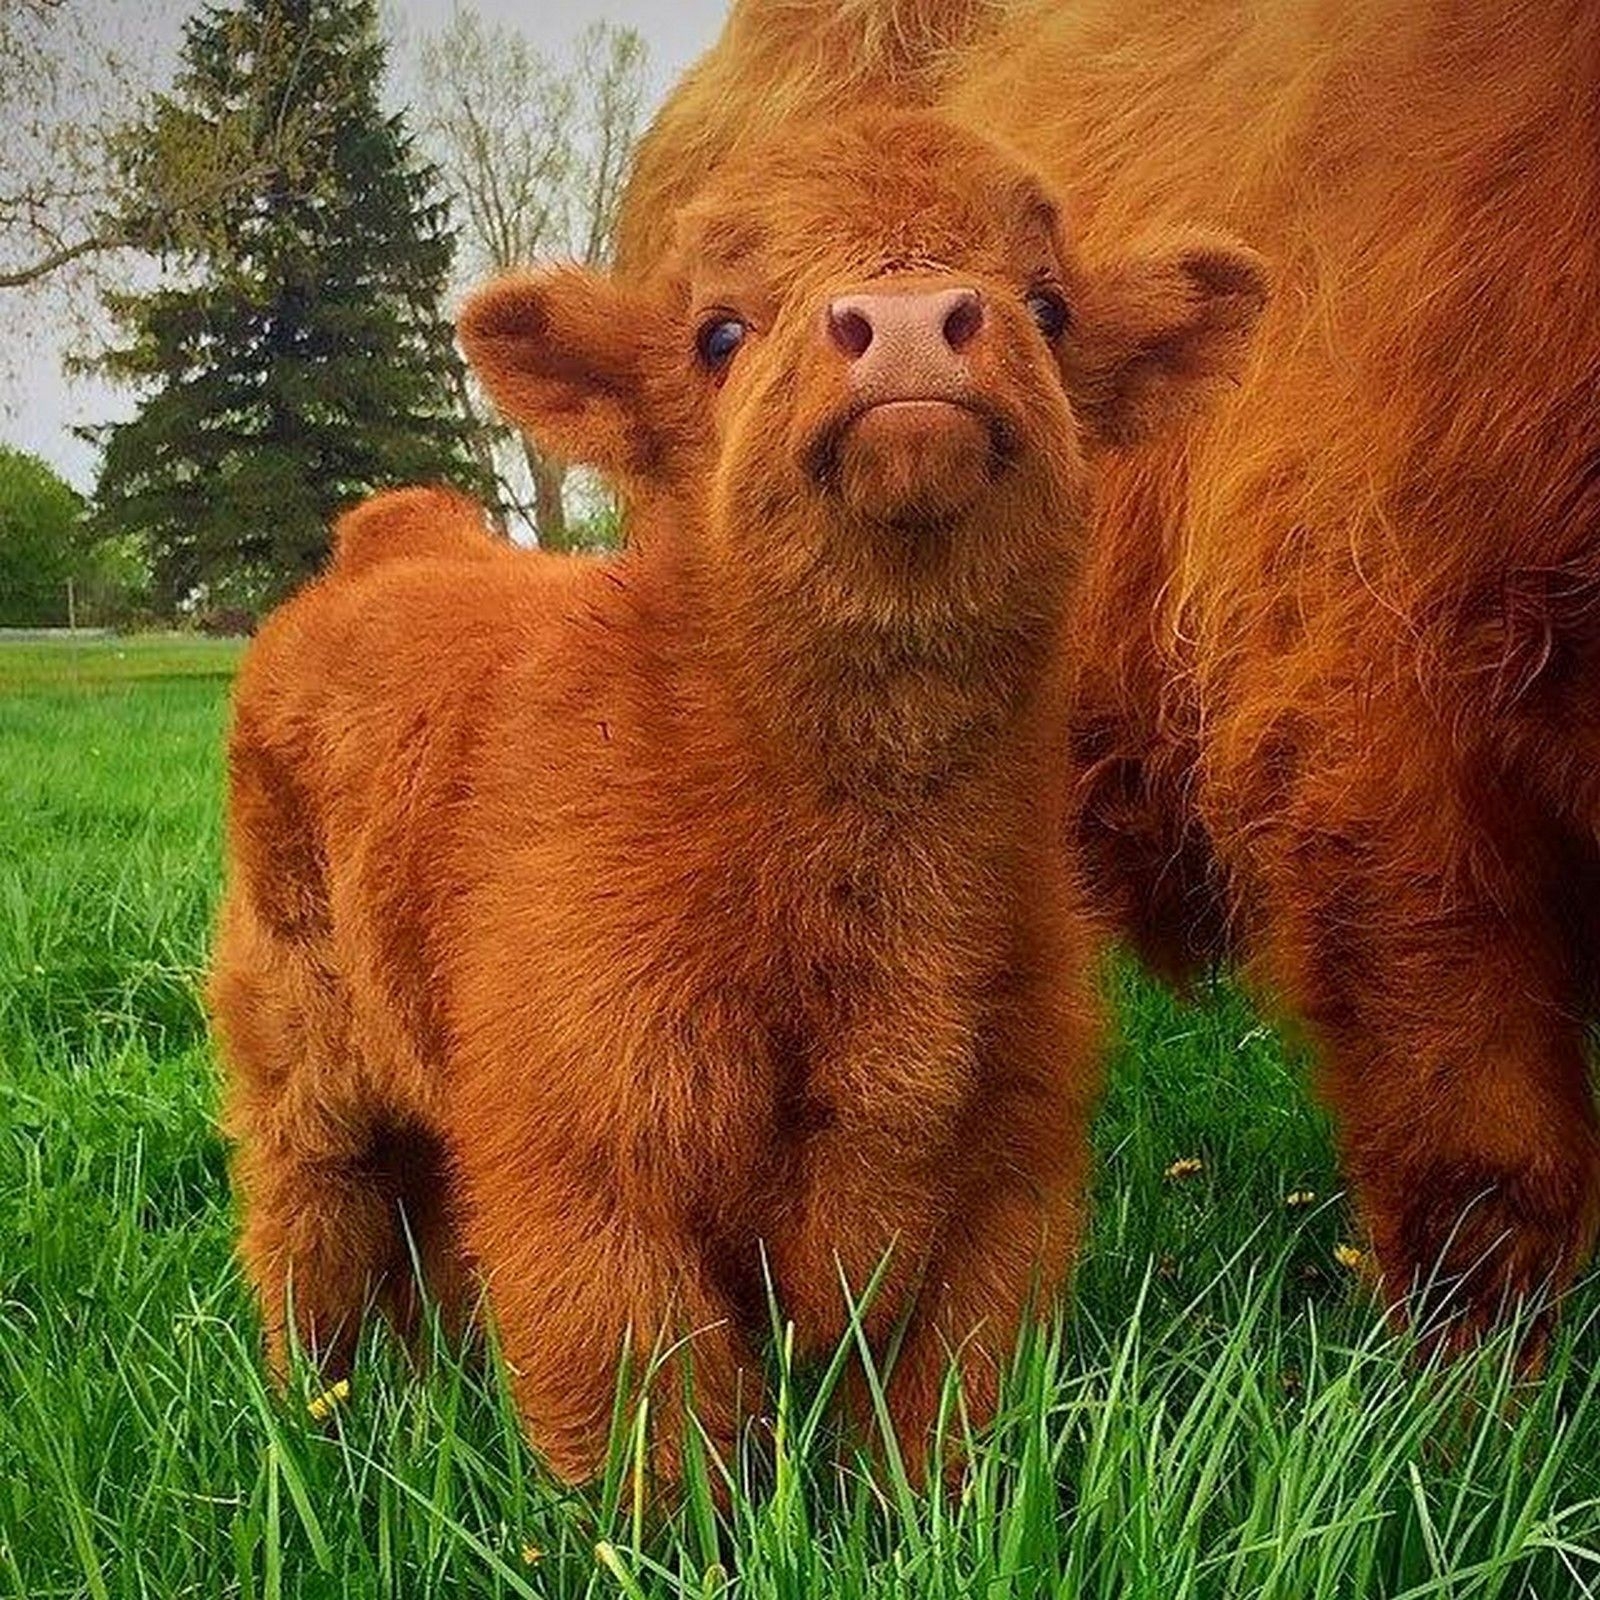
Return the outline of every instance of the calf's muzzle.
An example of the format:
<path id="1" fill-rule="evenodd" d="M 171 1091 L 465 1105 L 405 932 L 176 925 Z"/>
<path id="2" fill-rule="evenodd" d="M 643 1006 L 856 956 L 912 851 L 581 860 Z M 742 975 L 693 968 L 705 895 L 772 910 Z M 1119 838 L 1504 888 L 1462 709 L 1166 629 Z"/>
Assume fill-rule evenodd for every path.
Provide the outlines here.
<path id="1" fill-rule="evenodd" d="M 842 382 L 841 406 L 805 452 L 810 476 L 852 512 L 872 522 L 921 531 L 950 525 L 965 515 L 1010 459 L 1011 437 L 974 369 L 986 338 L 994 334 L 985 300 L 977 288 L 957 283 L 931 286 L 926 283 L 872 286 L 835 296 L 822 308 L 817 324 L 820 349 Z"/>
<path id="2" fill-rule="evenodd" d="M 976 289 L 964 286 L 936 289 L 864 291 L 835 298 L 826 308 L 823 319 L 826 338 L 847 359 L 850 388 L 858 400 L 870 404 L 909 400 L 957 400 L 972 387 L 967 353 L 985 328 L 984 302 Z"/>

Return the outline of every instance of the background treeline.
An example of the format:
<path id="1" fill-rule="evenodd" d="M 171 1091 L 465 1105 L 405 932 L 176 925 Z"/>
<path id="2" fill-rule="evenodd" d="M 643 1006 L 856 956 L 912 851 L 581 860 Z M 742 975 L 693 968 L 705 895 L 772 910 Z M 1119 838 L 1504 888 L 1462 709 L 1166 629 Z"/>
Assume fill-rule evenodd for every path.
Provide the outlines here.
<path id="1" fill-rule="evenodd" d="M 456 354 L 448 311 L 457 288 L 487 273 L 541 257 L 603 262 L 645 92 L 646 50 L 634 31 L 598 23 L 578 36 L 566 61 L 551 61 L 524 36 L 459 7 L 446 28 L 419 41 L 403 93 L 395 80 L 376 0 L 213 0 L 189 17 L 174 81 L 158 93 L 135 94 L 130 66 L 92 40 L 90 9 L 78 0 L 15 0 L 0 9 L 0 116 L 23 134 L 0 154 L 0 294 L 18 295 L 70 276 L 88 296 L 74 366 L 128 386 L 137 407 L 128 419 L 82 429 L 98 448 L 98 478 L 85 501 L 36 458 L 0 452 L 0 627 L 188 621 L 239 628 L 320 567 L 330 520 L 349 502 L 390 484 L 447 480 L 480 495 L 509 531 L 558 550 L 613 543 L 617 516 L 604 491 L 505 431 L 492 417 Z"/>

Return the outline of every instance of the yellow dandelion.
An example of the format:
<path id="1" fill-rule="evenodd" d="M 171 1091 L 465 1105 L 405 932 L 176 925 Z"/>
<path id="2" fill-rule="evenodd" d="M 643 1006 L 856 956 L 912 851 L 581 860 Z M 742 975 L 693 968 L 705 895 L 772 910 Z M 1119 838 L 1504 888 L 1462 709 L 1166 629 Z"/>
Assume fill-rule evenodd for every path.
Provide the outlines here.
<path id="1" fill-rule="evenodd" d="M 524 1543 L 521 1547 L 521 1558 L 524 1564 L 531 1566 L 538 1564 L 543 1559 L 544 1551 L 537 1545 L 530 1543 Z"/>
<path id="2" fill-rule="evenodd" d="M 1175 1181 L 1187 1179 L 1204 1171 L 1204 1162 L 1200 1158 L 1188 1157 L 1173 1162 L 1165 1171 L 1166 1179 Z"/>
<path id="3" fill-rule="evenodd" d="M 308 1403 L 307 1410 L 312 1419 L 319 1421 L 326 1420 L 336 1408 L 348 1400 L 350 1393 L 350 1383 L 348 1379 L 341 1379 Z"/>
<path id="4" fill-rule="evenodd" d="M 1287 1195 L 1284 1202 L 1286 1208 L 1293 1210 L 1305 1208 L 1314 1204 L 1317 1198 L 1316 1193 L 1310 1190 L 1296 1190 Z"/>
<path id="5" fill-rule="evenodd" d="M 1334 1258 L 1343 1267 L 1352 1272 L 1359 1272 L 1365 1267 L 1367 1260 L 1365 1252 L 1355 1246 L 1345 1243 L 1339 1243 L 1334 1250 Z"/>

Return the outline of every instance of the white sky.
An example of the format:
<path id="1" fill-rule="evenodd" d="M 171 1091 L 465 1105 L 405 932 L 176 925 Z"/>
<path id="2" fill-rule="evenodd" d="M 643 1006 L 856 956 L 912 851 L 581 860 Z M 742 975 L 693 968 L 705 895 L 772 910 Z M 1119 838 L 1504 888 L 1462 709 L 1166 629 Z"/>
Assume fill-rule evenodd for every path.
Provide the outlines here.
<path id="1" fill-rule="evenodd" d="M 71 433 L 73 426 L 114 421 L 130 413 L 133 397 L 97 381 L 71 378 L 62 371 L 62 357 L 72 345 L 83 345 L 81 331 L 57 293 L 33 293 L 3 309 L 8 360 L 0 361 L 0 441 L 41 455 L 82 490 L 92 487 L 96 452 Z M 584 25 L 602 19 L 637 28 L 649 45 L 652 106 L 696 55 L 712 42 L 725 9 L 725 0 L 475 0 L 475 8 L 487 19 L 520 27 L 541 49 L 559 57 Z M 185 18 L 200 5 L 164 0 L 66 0 L 69 5 L 96 15 L 107 35 L 131 36 L 169 70 Z M 390 65 L 402 72 L 419 36 L 445 24 L 455 0 L 381 0 L 396 40 Z"/>

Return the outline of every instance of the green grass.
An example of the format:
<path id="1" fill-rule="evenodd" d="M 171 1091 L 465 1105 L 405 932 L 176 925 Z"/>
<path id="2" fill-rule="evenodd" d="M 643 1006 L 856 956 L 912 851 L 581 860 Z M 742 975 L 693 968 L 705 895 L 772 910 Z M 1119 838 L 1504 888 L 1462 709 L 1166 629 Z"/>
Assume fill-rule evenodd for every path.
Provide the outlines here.
<path id="1" fill-rule="evenodd" d="M 640 1501 L 624 1425 L 608 1482 L 577 1494 L 551 1484 L 523 1444 L 494 1368 L 438 1357 L 416 1374 L 379 1331 L 364 1350 L 350 1398 L 321 1424 L 307 1414 L 308 1385 L 279 1397 L 260 1375 L 257 1319 L 233 1265 L 224 1150 L 212 1123 L 216 1077 L 196 996 L 219 867 L 220 734 L 234 646 L 182 641 L 0 644 L 0 1596 L 571 1596 L 1014 1597 L 1547 1597 L 1600 1594 L 1600 1404 L 1593 1288 L 1576 1294 L 1544 1381 L 1514 1385 L 1502 1347 L 1447 1375 L 1409 1366 L 1332 1252 L 1349 1230 L 1325 1126 L 1275 1040 L 1231 992 L 1191 1008 L 1126 973 L 1114 979 L 1124 1032 L 1099 1128 L 1095 1218 L 1071 1305 L 1019 1360 L 1004 1416 L 978 1443 L 967 1488 L 943 1500 L 836 1466 L 811 1373 L 784 1380 L 780 1425 L 730 1469 L 756 1485 L 720 1520 L 700 1479 L 681 1508 L 663 1516 Z M 1164 1175 L 1183 1156 L 1205 1164 L 1186 1180 Z M 1317 1205 L 1286 1208 L 1292 1190 L 1315 1190 Z"/>

